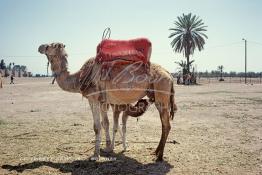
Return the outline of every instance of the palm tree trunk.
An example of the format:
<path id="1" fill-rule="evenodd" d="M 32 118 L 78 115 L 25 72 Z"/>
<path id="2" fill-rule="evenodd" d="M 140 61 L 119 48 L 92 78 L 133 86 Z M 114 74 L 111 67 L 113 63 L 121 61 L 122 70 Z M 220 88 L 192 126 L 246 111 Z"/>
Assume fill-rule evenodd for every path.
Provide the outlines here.
<path id="1" fill-rule="evenodd" d="M 190 68 L 189 59 L 189 55 L 186 56 L 187 62 L 187 74 L 190 73 Z"/>

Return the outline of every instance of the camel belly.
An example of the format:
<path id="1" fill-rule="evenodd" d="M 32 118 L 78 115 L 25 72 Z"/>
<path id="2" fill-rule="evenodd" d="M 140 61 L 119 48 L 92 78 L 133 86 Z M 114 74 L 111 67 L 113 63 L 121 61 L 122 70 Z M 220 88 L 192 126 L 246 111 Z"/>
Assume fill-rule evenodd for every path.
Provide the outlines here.
<path id="1" fill-rule="evenodd" d="M 136 63 L 135 64 L 117 65 L 108 66 L 104 69 L 102 65 L 96 65 L 98 69 L 99 75 L 96 82 L 99 88 L 98 91 L 101 91 L 100 96 L 102 96 L 102 101 L 106 101 L 107 103 L 116 104 L 127 104 L 136 102 L 140 99 L 144 97 L 149 86 L 150 77 L 149 77 L 147 68 L 144 64 Z"/>
<path id="2" fill-rule="evenodd" d="M 129 83 L 125 84 L 123 83 L 118 84 L 106 83 L 106 100 L 108 103 L 115 104 L 127 104 L 136 102 L 140 99 L 144 97 L 146 95 L 147 83 Z"/>

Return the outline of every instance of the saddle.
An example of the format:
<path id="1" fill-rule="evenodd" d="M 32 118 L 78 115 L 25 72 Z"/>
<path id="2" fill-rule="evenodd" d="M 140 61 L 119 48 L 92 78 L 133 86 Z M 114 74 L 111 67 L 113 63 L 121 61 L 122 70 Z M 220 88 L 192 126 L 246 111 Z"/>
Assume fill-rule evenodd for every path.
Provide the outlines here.
<path id="1" fill-rule="evenodd" d="M 101 42 L 97 47 L 97 52 L 96 59 L 95 59 L 97 63 L 102 63 L 116 61 L 121 64 L 127 64 L 131 62 L 141 62 L 148 65 L 151 54 L 151 43 L 148 39 L 144 38 L 137 38 L 139 39 L 125 40 L 114 40 L 106 39 Z"/>
<path id="2" fill-rule="evenodd" d="M 83 94 L 86 94 L 89 88 L 89 87 L 93 86 L 93 82 L 96 78 L 100 78 L 99 85 L 97 87 L 100 92 L 100 96 L 99 98 L 101 102 L 106 101 L 106 93 L 104 92 L 106 88 L 105 82 L 113 77 L 116 77 L 120 72 L 126 68 L 126 66 L 131 65 L 135 63 L 141 64 L 139 70 L 135 70 L 141 74 L 150 72 L 149 71 L 151 51 L 152 49 L 151 43 L 148 39 L 142 38 L 127 40 L 115 40 L 105 39 L 101 41 L 97 47 L 97 54 L 93 61 L 89 61 L 85 64 L 81 70 L 80 79 L 81 86 L 80 89 Z M 97 66 L 101 69 L 96 69 L 94 70 L 100 73 L 94 73 L 93 68 Z M 99 67 L 98 65 L 103 65 Z"/>

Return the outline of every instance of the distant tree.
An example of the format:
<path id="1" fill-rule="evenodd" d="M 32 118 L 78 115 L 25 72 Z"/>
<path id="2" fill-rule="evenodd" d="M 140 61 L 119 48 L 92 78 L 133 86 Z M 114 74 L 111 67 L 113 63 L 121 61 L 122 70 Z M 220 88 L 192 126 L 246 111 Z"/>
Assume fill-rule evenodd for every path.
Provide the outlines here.
<path id="1" fill-rule="evenodd" d="M 26 72 L 27 71 L 27 67 L 23 65 L 20 66 L 21 70 L 21 71 Z"/>
<path id="2" fill-rule="evenodd" d="M 175 52 L 181 53 L 182 52 L 186 58 L 187 63 L 186 70 L 187 73 L 190 73 L 190 55 L 193 55 L 194 52 L 197 47 L 199 51 L 204 50 L 205 38 L 207 39 L 208 38 L 203 32 L 207 31 L 202 20 L 198 17 L 189 13 L 190 14 L 179 16 L 177 17 L 177 21 L 174 22 L 175 26 L 176 27 L 172 28 L 168 29 L 172 31 L 172 32 L 169 36 L 169 38 L 173 38 L 171 45 Z"/>
<path id="3" fill-rule="evenodd" d="M 12 63 L 9 63 L 9 66 L 8 68 L 11 72 L 11 69 Z"/>
<path id="4" fill-rule="evenodd" d="M 218 67 L 218 71 L 220 71 L 220 77 L 219 81 L 224 81 L 223 76 L 223 71 L 224 67 L 225 66 L 221 65 L 219 66 Z"/>
<path id="5" fill-rule="evenodd" d="M 233 71 L 229 72 L 230 77 L 236 77 L 237 73 Z"/>
<path id="6" fill-rule="evenodd" d="M 6 66 L 4 60 L 2 59 L 0 63 L 0 69 L 6 69 Z"/>
<path id="7" fill-rule="evenodd" d="M 4 76 L 7 77 L 10 75 L 8 70 L 6 68 L 4 71 Z"/>

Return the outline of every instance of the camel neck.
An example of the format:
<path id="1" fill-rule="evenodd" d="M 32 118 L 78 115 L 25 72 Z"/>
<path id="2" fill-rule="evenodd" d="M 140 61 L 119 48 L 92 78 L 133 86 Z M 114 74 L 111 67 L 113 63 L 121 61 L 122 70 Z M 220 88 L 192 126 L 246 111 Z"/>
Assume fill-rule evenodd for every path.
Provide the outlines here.
<path id="1" fill-rule="evenodd" d="M 67 56 L 64 56 L 59 59 L 63 60 L 60 66 L 60 71 L 53 70 L 55 74 L 56 78 L 56 80 L 60 88 L 66 91 L 71 92 L 79 93 L 80 91 L 80 86 L 79 82 L 80 76 L 80 72 L 77 72 L 73 74 L 70 74 L 67 69 Z"/>
<path id="2" fill-rule="evenodd" d="M 80 83 L 79 85 L 80 72 L 77 72 L 73 74 L 71 74 L 67 71 L 64 71 L 60 73 L 56 76 L 56 80 L 60 88 L 66 91 L 71 92 L 79 93 L 80 91 Z"/>

